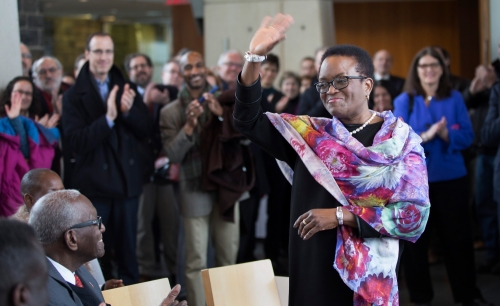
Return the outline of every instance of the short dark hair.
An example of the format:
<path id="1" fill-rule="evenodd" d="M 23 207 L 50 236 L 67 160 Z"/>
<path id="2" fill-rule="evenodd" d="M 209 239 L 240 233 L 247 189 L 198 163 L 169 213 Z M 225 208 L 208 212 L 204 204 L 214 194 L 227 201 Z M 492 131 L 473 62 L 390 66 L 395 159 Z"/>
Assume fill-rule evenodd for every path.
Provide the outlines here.
<path id="1" fill-rule="evenodd" d="M 440 51 L 433 47 L 425 47 L 417 52 L 412 61 L 404 87 L 405 92 L 412 96 L 417 95 L 421 95 L 425 97 L 426 93 L 422 87 L 420 80 L 418 76 L 418 64 L 420 59 L 428 54 L 438 60 L 438 62 L 442 69 L 443 73 L 440 78 L 438 88 L 436 92 L 436 98 L 442 98 L 450 96 L 452 88 L 449 79 L 449 73 L 448 69 L 445 64 L 444 59 Z"/>
<path id="2" fill-rule="evenodd" d="M 27 193 L 32 195 L 36 192 L 40 185 L 40 181 L 43 176 L 49 174 L 53 174 L 57 176 L 59 175 L 53 171 L 49 169 L 41 168 L 36 168 L 38 169 L 33 169 L 27 172 L 23 177 L 21 181 L 21 185 L 20 187 L 22 195 Z"/>
<path id="3" fill-rule="evenodd" d="M 281 88 L 283 82 L 287 79 L 293 78 L 292 79 L 298 84 L 299 88 L 301 84 L 301 78 L 295 73 L 291 71 L 286 71 L 282 73 L 279 84 Z"/>
<path id="4" fill-rule="evenodd" d="M 90 48 L 90 42 L 92 38 L 97 37 L 110 37 L 111 40 L 113 41 L 113 40 L 110 34 L 103 32 L 95 32 L 91 34 L 87 37 L 86 44 L 86 49 L 87 51 L 91 51 Z"/>
<path id="5" fill-rule="evenodd" d="M 368 52 L 361 48 L 353 45 L 341 44 L 328 48 L 323 55 L 321 61 L 321 66 L 323 62 L 327 57 L 334 56 L 343 56 L 350 57 L 354 58 L 357 63 L 356 66 L 356 70 L 360 75 L 368 77 L 373 79 L 374 71 L 373 61 Z"/>
<path id="6" fill-rule="evenodd" d="M 41 111 L 41 105 L 39 99 L 38 100 L 39 95 L 35 92 L 37 89 L 31 78 L 26 76 L 19 76 L 11 80 L 8 84 L 0 99 L 0 117 L 6 116 L 5 107 L 3 106 L 7 105 L 10 107 L 11 103 L 10 99 L 14 87 L 17 82 L 21 81 L 25 81 L 29 82 L 32 86 L 32 101 L 30 106 L 28 112 L 29 117 L 33 118 L 37 115 L 40 115 Z"/>
<path id="7" fill-rule="evenodd" d="M 33 228 L 27 224 L 19 221 L 0 218 L 0 272 L 0 305 L 9 305 L 10 296 L 15 286 L 22 284 L 26 285 L 32 283 L 35 276 L 44 277 L 48 275 L 40 275 L 41 271 L 47 273 L 47 266 L 42 247 L 38 242 Z"/>
<path id="8" fill-rule="evenodd" d="M 280 67 L 280 64 L 278 56 L 272 53 L 268 53 L 270 54 L 267 54 L 266 58 L 261 64 L 261 66 L 265 64 L 274 65 L 275 65 L 278 71 L 279 71 Z"/>
<path id="9" fill-rule="evenodd" d="M 151 58 L 147 55 L 143 53 L 131 53 L 133 54 L 128 54 L 125 58 L 124 63 L 124 67 L 127 73 L 130 72 L 130 63 L 132 60 L 133 59 L 137 57 L 143 57 L 146 61 L 148 66 L 151 67 L 153 66 Z"/>

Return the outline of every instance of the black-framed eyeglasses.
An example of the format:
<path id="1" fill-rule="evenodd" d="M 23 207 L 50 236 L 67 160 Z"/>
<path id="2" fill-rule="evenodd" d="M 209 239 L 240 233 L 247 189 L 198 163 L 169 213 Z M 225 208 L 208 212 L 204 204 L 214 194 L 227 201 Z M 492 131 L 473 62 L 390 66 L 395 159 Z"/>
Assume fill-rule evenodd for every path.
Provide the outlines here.
<path id="1" fill-rule="evenodd" d="M 330 85 L 332 85 L 335 89 L 340 90 L 346 88 L 349 84 L 349 80 L 352 79 L 366 79 L 369 77 L 359 76 L 341 76 L 333 79 L 332 81 L 328 82 L 318 82 L 314 84 L 316 88 L 319 93 L 325 93 L 329 91 Z"/>
<path id="2" fill-rule="evenodd" d="M 71 229 L 82 228 L 94 225 L 97 225 L 99 230 L 101 229 L 102 220 L 100 216 L 97 216 L 97 219 L 95 220 L 88 221 L 71 226 L 68 230 Z"/>

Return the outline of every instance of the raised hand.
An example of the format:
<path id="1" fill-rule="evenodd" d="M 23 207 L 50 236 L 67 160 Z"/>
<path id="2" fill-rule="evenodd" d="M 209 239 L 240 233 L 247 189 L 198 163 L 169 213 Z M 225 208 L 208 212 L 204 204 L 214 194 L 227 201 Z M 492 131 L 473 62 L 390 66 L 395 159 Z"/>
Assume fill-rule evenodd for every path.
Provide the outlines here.
<path id="1" fill-rule="evenodd" d="M 116 101 L 116 95 L 119 88 L 116 84 L 112 89 L 108 96 L 107 103 L 107 109 L 106 116 L 107 116 L 109 120 L 113 121 L 116 119 L 117 115 L 117 109 L 115 99 Z"/>
<path id="2" fill-rule="evenodd" d="M 5 110 L 8 117 L 8 118 L 12 119 L 16 118 L 20 115 L 22 100 L 22 96 L 19 92 L 15 91 L 13 91 L 11 95 L 11 103 L 10 107 L 6 105 L 4 105 Z"/>
<path id="3" fill-rule="evenodd" d="M 168 104 L 166 103 L 170 102 L 168 89 L 165 88 L 162 92 L 158 88 L 154 87 L 150 91 L 148 99 L 151 100 L 147 102 L 150 102 L 155 103 L 163 105 Z"/>
<path id="4" fill-rule="evenodd" d="M 127 82 L 124 87 L 123 93 L 121 97 L 120 105 L 120 109 L 123 114 L 127 114 L 128 112 L 131 108 L 136 94 L 134 90 L 130 88 L 130 86 Z"/>
<path id="5" fill-rule="evenodd" d="M 208 93 L 204 93 L 203 96 L 204 97 L 208 107 L 213 114 L 217 116 L 222 116 L 223 114 L 223 109 L 219 102 L 213 95 L 213 94 Z"/>
<path id="6" fill-rule="evenodd" d="M 250 43 L 249 50 L 252 54 L 265 55 L 271 51 L 278 42 L 286 38 L 285 34 L 288 29 L 293 23 L 293 19 L 290 15 L 286 15 L 279 13 L 272 17 L 266 16 L 263 20 L 260 27 L 254 35 Z"/>
<path id="7" fill-rule="evenodd" d="M 273 17 L 265 17 L 262 22 L 260 27 L 254 35 L 250 43 L 249 50 L 250 53 L 260 55 L 265 55 L 271 51 L 277 43 L 285 38 L 285 34 L 288 29 L 293 23 L 293 18 L 289 15 L 278 14 Z M 260 63 L 256 62 L 251 63 L 245 62 L 241 75 L 241 80 L 242 85 L 247 86 L 251 85 L 258 79 L 260 70 Z"/>
<path id="8" fill-rule="evenodd" d="M 188 105 L 185 112 L 186 118 L 186 122 L 184 126 L 184 131 L 188 136 L 192 135 L 193 131 L 197 124 L 197 118 L 204 112 L 203 108 L 196 98 Z"/>

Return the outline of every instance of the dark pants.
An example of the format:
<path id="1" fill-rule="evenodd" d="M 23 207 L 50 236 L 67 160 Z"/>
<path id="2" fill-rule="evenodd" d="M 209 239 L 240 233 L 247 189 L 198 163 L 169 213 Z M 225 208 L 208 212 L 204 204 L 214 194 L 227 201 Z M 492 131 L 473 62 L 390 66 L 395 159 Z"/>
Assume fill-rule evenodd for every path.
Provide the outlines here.
<path id="1" fill-rule="evenodd" d="M 409 292 L 411 302 L 418 303 L 430 303 L 434 296 L 428 261 L 428 254 L 429 242 L 433 226 L 437 229 L 443 251 L 445 264 L 455 303 L 469 302 L 481 295 L 476 287 L 476 282 L 473 245 L 468 202 L 469 187 L 467 177 L 441 182 L 429 183 L 429 193 L 431 206 L 429 219 L 425 231 L 416 243 L 406 242 L 402 258 L 405 277 Z"/>
<path id="2" fill-rule="evenodd" d="M 484 243 L 487 251 L 488 260 L 493 261 L 500 259 L 499 229 L 497 205 L 493 197 L 493 190 L 494 162 L 495 156 L 493 155 L 479 154 L 476 160 L 475 173 L 475 198 L 476 212 L 480 226 Z"/>
<path id="3" fill-rule="evenodd" d="M 130 285 L 138 282 L 139 275 L 136 254 L 137 219 L 138 209 L 138 197 L 126 199 L 117 199 L 89 198 L 98 212 L 96 213 L 101 217 L 106 229 L 103 235 L 103 240 L 105 244 L 105 254 L 100 260 L 101 267 L 106 281 L 113 278 L 122 279 L 125 285 Z M 116 265 L 118 275 L 113 276 L 113 261 Z"/>
<path id="4" fill-rule="evenodd" d="M 256 244 L 255 230 L 256 226 L 256 222 L 258 215 L 259 206 L 260 200 L 260 196 L 255 192 L 250 192 L 250 198 L 240 202 L 240 241 L 237 260 L 237 263 L 241 263 L 255 261 L 254 252 Z"/>

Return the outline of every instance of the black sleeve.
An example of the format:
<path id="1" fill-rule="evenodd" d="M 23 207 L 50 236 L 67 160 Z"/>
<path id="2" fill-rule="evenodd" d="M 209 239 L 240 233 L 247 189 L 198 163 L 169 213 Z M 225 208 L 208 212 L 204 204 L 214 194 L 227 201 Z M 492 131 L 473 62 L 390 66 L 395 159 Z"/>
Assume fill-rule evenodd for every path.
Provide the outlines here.
<path id="1" fill-rule="evenodd" d="M 491 94 L 489 100 L 489 107 L 487 115 L 482 129 L 481 136 L 482 141 L 484 145 L 491 146 L 497 146 L 500 142 L 500 116 L 499 112 L 500 92 L 500 83 L 498 83 L 491 89 Z"/>
<path id="2" fill-rule="evenodd" d="M 380 238 L 384 236 L 381 234 L 372 227 L 365 221 L 357 216 L 355 216 L 358 226 L 358 234 L 360 238 Z"/>
<path id="3" fill-rule="evenodd" d="M 293 168 L 295 164 L 296 154 L 294 150 L 272 124 L 267 117 L 262 111 L 260 104 L 261 94 L 260 78 L 253 84 L 249 86 L 243 86 L 239 81 L 238 75 L 235 104 L 233 115 L 234 123 L 235 127 L 243 134 L 275 158 L 286 162 L 289 166 Z"/>

